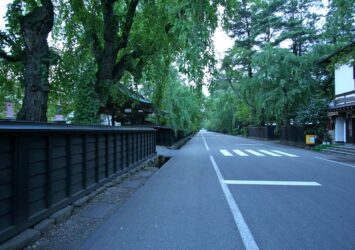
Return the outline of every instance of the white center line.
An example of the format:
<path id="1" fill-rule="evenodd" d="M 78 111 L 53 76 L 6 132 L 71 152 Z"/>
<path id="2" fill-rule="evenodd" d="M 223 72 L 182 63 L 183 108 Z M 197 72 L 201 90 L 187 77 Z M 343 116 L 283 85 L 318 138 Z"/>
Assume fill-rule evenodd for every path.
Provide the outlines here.
<path id="1" fill-rule="evenodd" d="M 293 154 L 287 153 L 277 150 L 272 150 L 272 151 L 277 153 L 280 154 L 285 155 L 291 157 L 300 157 L 298 156 Z"/>
<path id="2" fill-rule="evenodd" d="M 319 157 L 314 157 L 317 159 L 318 159 L 334 163 L 343 165 L 355 168 L 355 165 L 348 164 L 344 163 L 331 160 Z"/>
<path id="3" fill-rule="evenodd" d="M 259 150 L 259 151 L 268 155 L 274 156 L 277 157 L 281 157 L 281 155 L 275 153 L 265 150 Z"/>
<path id="4" fill-rule="evenodd" d="M 226 184 L 241 185 L 267 185 L 286 186 L 320 186 L 322 185 L 316 182 L 312 182 L 294 181 L 265 181 L 245 180 L 225 180 L 222 182 Z"/>
<path id="5" fill-rule="evenodd" d="M 248 149 L 244 150 L 256 156 L 264 156 L 264 155 L 256 151 Z"/>
<path id="6" fill-rule="evenodd" d="M 233 150 L 233 153 L 234 151 L 237 155 L 242 156 L 247 156 L 249 155 L 245 153 L 240 150 Z"/>
<path id="7" fill-rule="evenodd" d="M 206 150 L 209 151 L 209 148 L 207 144 L 203 135 L 202 133 L 202 139 L 203 139 Z"/>
<path id="8" fill-rule="evenodd" d="M 224 150 L 220 150 L 221 153 L 225 156 L 233 156 L 229 151 L 222 149 Z"/>
<path id="9" fill-rule="evenodd" d="M 249 228 L 245 221 L 243 216 L 237 204 L 228 187 L 225 183 L 223 183 L 224 180 L 222 175 L 219 169 L 217 164 L 214 159 L 210 154 L 210 159 L 211 161 L 223 191 L 226 198 L 234 219 L 235 223 L 237 227 L 243 242 L 246 249 L 247 250 L 257 250 L 259 249 Z"/>

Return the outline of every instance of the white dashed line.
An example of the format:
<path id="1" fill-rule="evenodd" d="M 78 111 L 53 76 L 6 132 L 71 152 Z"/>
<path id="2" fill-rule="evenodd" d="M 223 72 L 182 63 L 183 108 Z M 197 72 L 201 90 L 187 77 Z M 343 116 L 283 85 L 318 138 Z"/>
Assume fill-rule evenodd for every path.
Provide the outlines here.
<path id="1" fill-rule="evenodd" d="M 347 166 L 355 168 L 355 165 L 348 164 L 344 163 L 331 160 L 319 157 L 314 157 L 317 159 L 318 159 L 334 163 Z"/>
<path id="2" fill-rule="evenodd" d="M 202 134 L 202 139 L 203 139 L 206 150 L 209 151 L 209 148 L 207 144 L 203 135 Z"/>

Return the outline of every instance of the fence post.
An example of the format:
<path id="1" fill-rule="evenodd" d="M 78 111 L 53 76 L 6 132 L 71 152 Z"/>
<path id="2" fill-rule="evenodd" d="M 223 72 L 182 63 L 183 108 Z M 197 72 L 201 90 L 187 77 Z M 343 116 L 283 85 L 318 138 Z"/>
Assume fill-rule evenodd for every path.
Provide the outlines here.
<path id="1" fill-rule="evenodd" d="M 146 132 L 144 136 L 145 142 L 145 157 L 149 156 L 148 155 L 148 132 Z"/>
<path id="2" fill-rule="evenodd" d="M 29 209 L 28 204 L 28 155 L 28 138 L 24 137 L 19 137 L 14 137 L 14 161 L 13 182 L 14 198 L 13 203 L 14 201 L 13 220 L 15 225 L 19 224 L 24 221 L 28 218 Z"/>
<path id="3" fill-rule="evenodd" d="M 66 175 L 67 173 L 66 180 L 66 196 L 69 197 L 71 196 L 71 185 L 72 181 L 71 168 L 72 163 L 71 154 L 71 137 L 72 136 L 68 135 L 66 137 Z"/>
<path id="4" fill-rule="evenodd" d="M 130 157 L 129 142 L 129 135 L 130 134 L 126 133 L 126 143 L 125 147 L 126 145 L 126 151 L 125 149 L 126 155 L 126 166 L 125 166 L 127 169 L 130 165 L 130 161 L 131 155 Z"/>
<path id="5" fill-rule="evenodd" d="M 82 186 L 85 190 L 87 187 L 87 144 L 86 146 L 87 142 L 86 135 L 82 135 L 82 141 L 83 159 L 82 164 L 83 162 L 82 169 L 82 176 L 83 182 Z"/>
<path id="6" fill-rule="evenodd" d="M 117 147 L 117 133 L 115 133 L 114 136 L 114 150 L 113 148 L 114 154 L 114 169 L 113 171 L 115 175 L 117 172 L 117 152 L 118 154 Z"/>
<path id="7" fill-rule="evenodd" d="M 109 177 L 109 138 L 108 134 L 103 135 L 105 136 L 105 176 L 106 178 Z"/>
<path id="8" fill-rule="evenodd" d="M 151 153 L 156 153 L 156 142 L 157 144 L 156 132 L 153 131 L 152 133 L 153 141 L 153 152 Z"/>
<path id="9" fill-rule="evenodd" d="M 47 145 L 46 143 L 47 148 L 46 171 L 46 182 L 45 186 L 46 206 L 48 208 L 50 208 L 52 204 L 52 187 L 51 182 L 52 176 L 52 140 L 50 136 L 47 136 Z"/>
<path id="10" fill-rule="evenodd" d="M 123 142 L 124 134 L 122 133 L 120 134 L 120 138 L 121 142 L 120 145 L 121 149 L 120 147 L 121 153 L 121 163 L 120 170 L 123 170 L 124 168 L 124 153 L 123 155 L 124 150 L 123 152 L 124 147 Z"/>
<path id="11" fill-rule="evenodd" d="M 95 182 L 98 183 L 99 181 L 99 136 L 97 133 L 95 136 Z"/>

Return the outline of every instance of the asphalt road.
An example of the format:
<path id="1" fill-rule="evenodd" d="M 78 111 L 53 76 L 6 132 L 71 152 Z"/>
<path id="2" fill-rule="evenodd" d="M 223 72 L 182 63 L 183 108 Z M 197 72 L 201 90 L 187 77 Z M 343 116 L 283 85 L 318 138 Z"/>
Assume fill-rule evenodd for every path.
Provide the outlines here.
<path id="1" fill-rule="evenodd" d="M 202 131 L 167 162 L 165 166 L 158 172 L 119 210 L 105 223 L 82 245 L 81 249 L 323 249 L 355 249 L 355 164 L 350 162 L 335 162 L 326 155 L 306 150 L 281 145 L 270 142 L 259 141 Z"/>

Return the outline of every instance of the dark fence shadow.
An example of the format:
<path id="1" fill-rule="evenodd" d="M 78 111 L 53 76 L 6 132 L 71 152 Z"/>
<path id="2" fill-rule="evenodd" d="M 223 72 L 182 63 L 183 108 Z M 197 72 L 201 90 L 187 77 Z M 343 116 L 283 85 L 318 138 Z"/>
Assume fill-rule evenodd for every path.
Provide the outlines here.
<path id="1" fill-rule="evenodd" d="M 275 131 L 276 126 L 266 126 L 264 127 L 249 127 L 248 130 L 248 137 L 250 138 L 266 140 L 276 140 L 277 138 L 274 133 Z"/>
<path id="2" fill-rule="evenodd" d="M 300 126 L 289 126 L 285 127 L 281 127 L 280 130 L 280 143 L 288 145 L 296 146 L 300 147 L 304 147 L 306 145 L 305 140 L 305 128 Z"/>
<path id="3" fill-rule="evenodd" d="M 175 132 L 172 128 L 160 126 L 155 126 L 152 128 L 156 129 L 157 133 L 157 145 L 167 146 L 171 146 L 186 137 L 191 135 L 191 133 L 186 133 L 183 131 L 177 131 L 177 133 L 175 133 Z"/>

